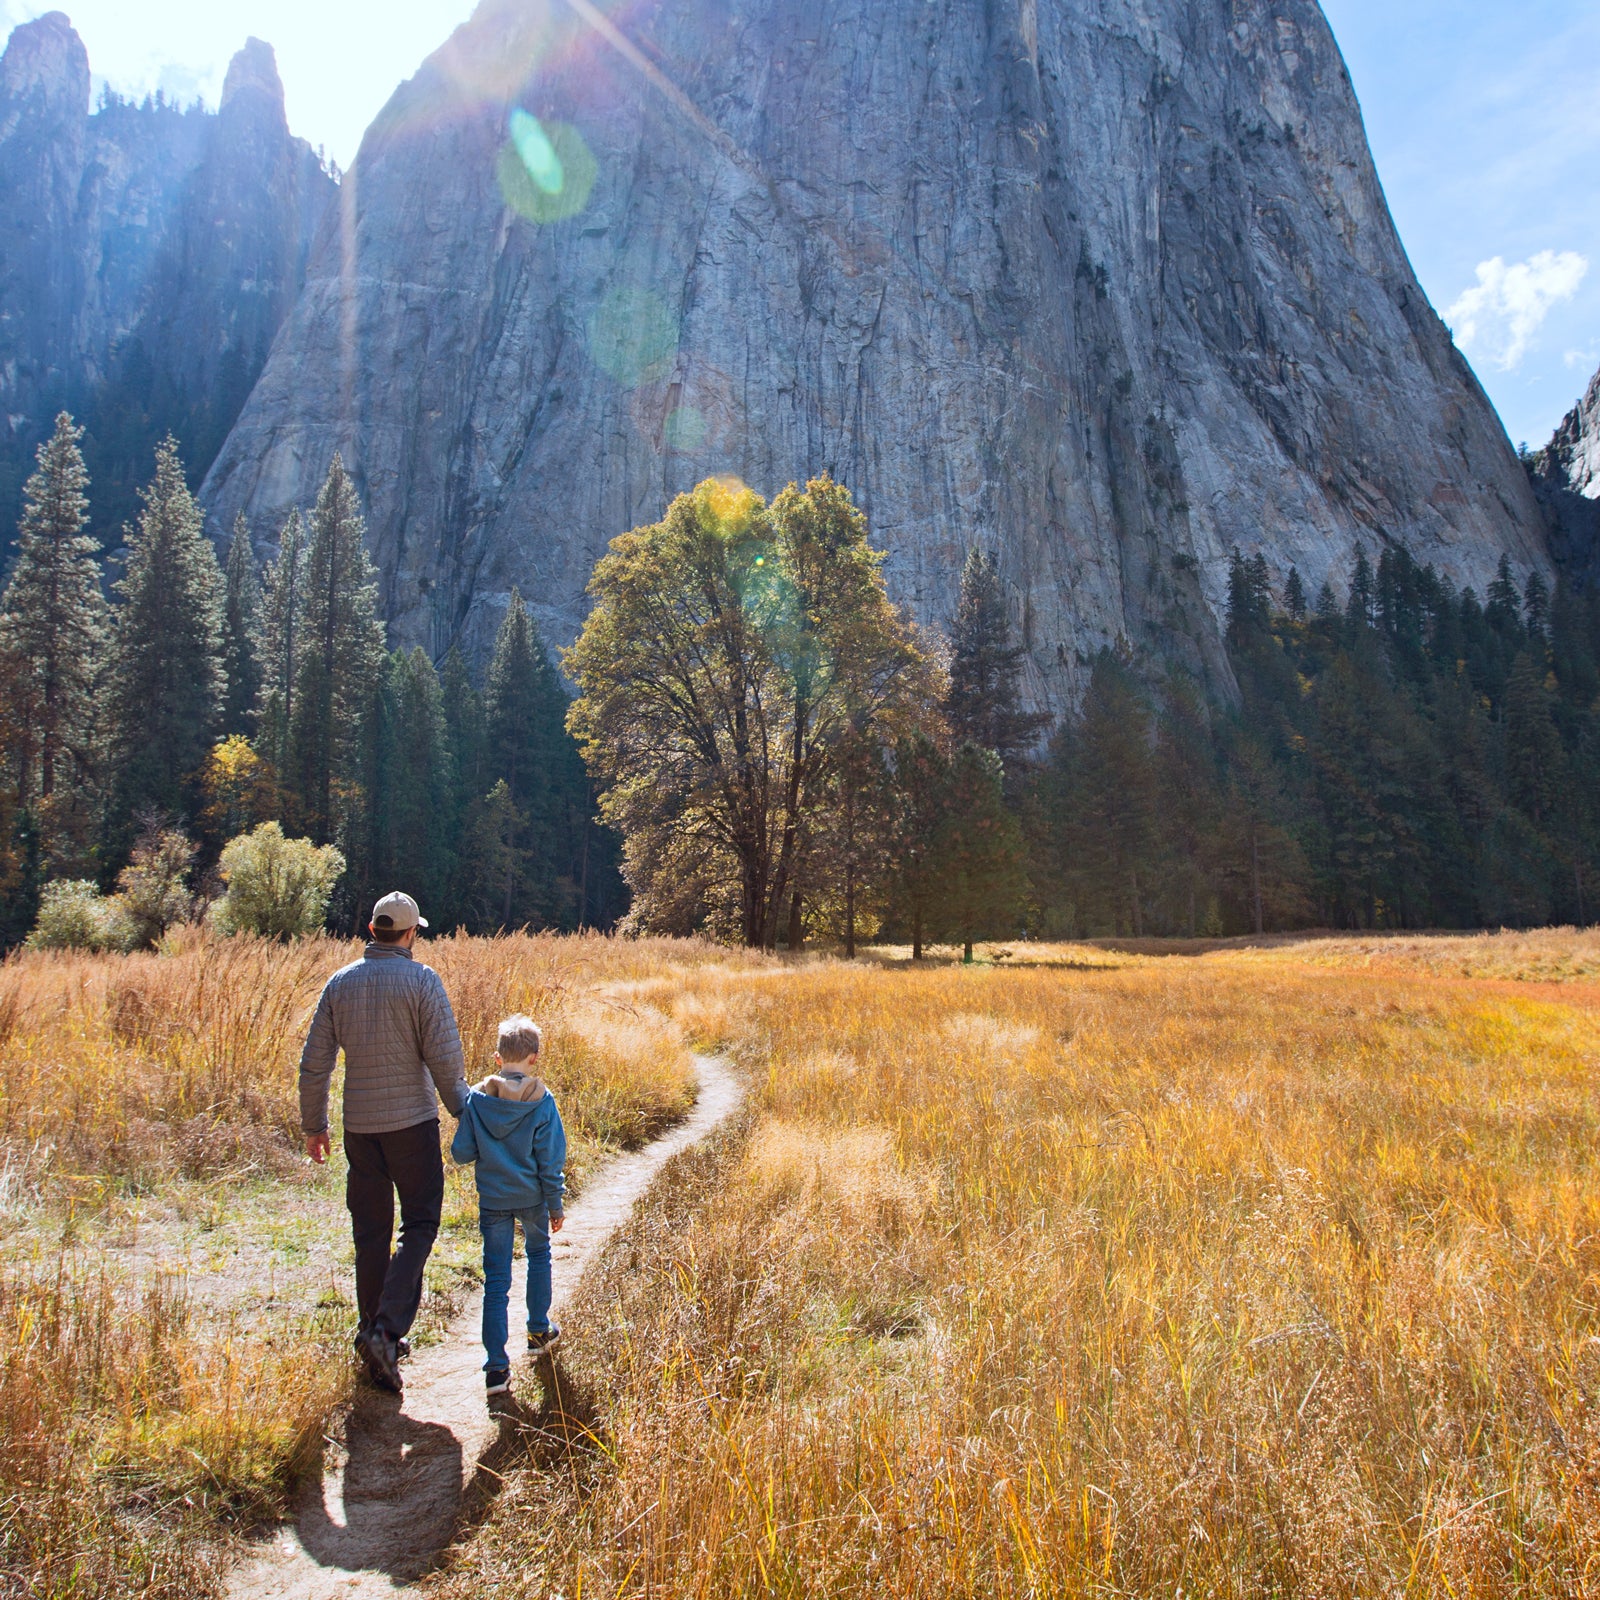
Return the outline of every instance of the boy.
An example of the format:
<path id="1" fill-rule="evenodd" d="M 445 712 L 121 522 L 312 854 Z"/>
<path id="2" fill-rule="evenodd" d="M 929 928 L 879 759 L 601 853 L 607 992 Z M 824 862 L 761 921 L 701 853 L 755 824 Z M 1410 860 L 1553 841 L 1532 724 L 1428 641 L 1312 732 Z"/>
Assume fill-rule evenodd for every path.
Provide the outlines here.
<path id="1" fill-rule="evenodd" d="M 549 1236 L 563 1227 L 565 1133 L 554 1099 L 537 1075 L 542 1032 L 527 1016 L 515 1015 L 499 1024 L 495 1073 L 470 1090 L 450 1151 L 455 1162 L 476 1165 L 485 1285 L 483 1327 L 487 1395 L 496 1396 L 509 1390 L 508 1309 L 515 1222 L 522 1221 L 527 1255 L 527 1348 L 535 1356 L 551 1354 L 559 1341 L 560 1329 L 548 1321 L 552 1290 Z"/>

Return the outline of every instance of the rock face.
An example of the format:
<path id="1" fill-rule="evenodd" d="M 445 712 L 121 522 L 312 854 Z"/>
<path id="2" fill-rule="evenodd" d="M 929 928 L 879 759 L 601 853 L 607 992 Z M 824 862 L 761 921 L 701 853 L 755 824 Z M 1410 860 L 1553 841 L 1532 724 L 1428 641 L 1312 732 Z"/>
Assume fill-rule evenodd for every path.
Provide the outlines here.
<path id="1" fill-rule="evenodd" d="M 1529 478 L 1548 523 L 1551 552 L 1563 569 L 1582 581 L 1592 582 L 1600 578 L 1600 372 L 1596 372 L 1583 397 L 1556 430 L 1549 444 L 1528 462 Z"/>
<path id="2" fill-rule="evenodd" d="M 0 60 L 0 213 L 9 223 L 0 235 L 0 517 L 9 530 L 34 448 L 63 404 L 86 422 L 96 524 L 113 529 L 133 509 L 133 485 L 149 476 L 154 441 L 169 428 L 178 434 L 191 469 L 204 472 L 231 427 L 304 280 L 312 235 L 336 188 L 308 145 L 289 136 L 273 51 L 252 39 L 231 65 L 219 113 L 107 98 L 91 115 L 88 56 L 66 16 L 55 11 L 15 29 Z"/>
<path id="3" fill-rule="evenodd" d="M 1075 695 L 1094 650 L 1120 636 L 1184 662 L 1227 690 L 1218 621 L 1233 547 L 1341 584 L 1356 551 L 1392 538 L 1459 581 L 1486 583 L 1503 551 L 1523 570 L 1548 563 L 1539 509 L 1495 414 L 1419 288 L 1388 215 L 1342 59 L 1315 0 L 644 0 L 621 8 L 578 0 L 488 0 L 394 97 L 368 133 L 289 322 L 203 490 L 216 527 L 243 509 L 264 537 L 289 506 L 308 503 L 336 448 L 359 477 L 396 639 L 439 651 L 458 638 L 480 653 L 517 584 L 557 644 L 576 632 L 589 569 L 608 541 L 705 475 L 731 472 L 765 493 L 825 468 L 853 488 L 890 560 L 890 591 L 928 621 L 948 618 L 966 545 L 996 548 L 1028 655 L 1032 699 L 1056 708 Z"/>

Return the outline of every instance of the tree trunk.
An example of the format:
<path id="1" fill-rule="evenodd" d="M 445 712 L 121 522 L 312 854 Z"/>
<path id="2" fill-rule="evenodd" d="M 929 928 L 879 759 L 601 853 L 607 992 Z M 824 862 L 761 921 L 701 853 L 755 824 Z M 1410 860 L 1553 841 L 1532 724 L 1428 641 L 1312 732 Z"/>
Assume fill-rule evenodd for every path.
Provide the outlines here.
<path id="1" fill-rule="evenodd" d="M 964 953 L 963 960 L 964 964 L 971 964 L 973 960 L 973 942 L 970 938 L 964 939 Z"/>
<path id="2" fill-rule="evenodd" d="M 923 957 L 923 921 L 920 910 L 914 913 L 912 933 L 913 937 L 913 948 L 912 957 L 914 961 L 920 961 Z"/>
<path id="3" fill-rule="evenodd" d="M 801 892 L 797 889 L 791 898 L 789 912 L 787 936 L 788 949 L 793 953 L 798 953 L 803 947 L 803 908 Z"/>
<path id="4" fill-rule="evenodd" d="M 855 959 L 855 889 L 854 870 L 852 866 L 847 869 L 845 890 L 846 910 L 845 951 L 846 959 Z"/>
<path id="5" fill-rule="evenodd" d="M 1141 900 L 1136 870 L 1130 868 L 1129 875 L 1133 937 L 1138 938 L 1143 937 Z"/>

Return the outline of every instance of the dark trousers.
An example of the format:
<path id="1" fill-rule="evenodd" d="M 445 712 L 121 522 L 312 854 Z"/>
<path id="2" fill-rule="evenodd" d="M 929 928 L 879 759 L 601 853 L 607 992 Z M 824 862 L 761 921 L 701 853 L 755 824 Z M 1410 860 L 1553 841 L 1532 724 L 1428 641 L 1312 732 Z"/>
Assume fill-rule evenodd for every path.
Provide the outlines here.
<path id="1" fill-rule="evenodd" d="M 441 1222 L 444 1180 L 438 1119 L 382 1134 L 344 1133 L 347 1162 L 347 1204 L 352 1220 L 358 1311 L 361 1329 L 380 1327 L 394 1339 L 407 1334 L 416 1316 L 422 1292 L 424 1270 Z M 400 1201 L 400 1245 L 391 1258 L 395 1195 Z"/>

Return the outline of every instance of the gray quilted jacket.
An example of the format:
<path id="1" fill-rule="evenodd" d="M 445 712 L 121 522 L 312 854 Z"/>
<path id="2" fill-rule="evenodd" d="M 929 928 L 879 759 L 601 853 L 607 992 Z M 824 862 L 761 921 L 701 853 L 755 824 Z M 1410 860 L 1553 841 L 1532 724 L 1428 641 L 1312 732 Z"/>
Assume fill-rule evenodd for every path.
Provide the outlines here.
<path id="1" fill-rule="evenodd" d="M 391 1132 L 437 1118 L 439 1096 L 458 1118 L 467 1098 L 463 1052 L 451 1005 L 438 974 L 401 947 L 368 943 L 361 959 L 333 974 L 321 993 L 300 1060 L 299 1089 L 302 1128 L 308 1135 L 327 1132 L 329 1085 L 339 1048 L 345 1052 L 343 1118 L 346 1131 L 369 1134 Z"/>

